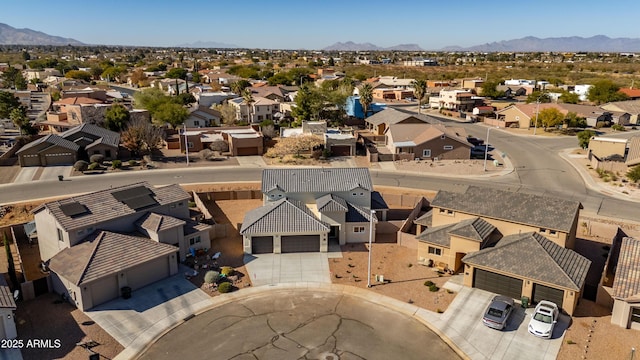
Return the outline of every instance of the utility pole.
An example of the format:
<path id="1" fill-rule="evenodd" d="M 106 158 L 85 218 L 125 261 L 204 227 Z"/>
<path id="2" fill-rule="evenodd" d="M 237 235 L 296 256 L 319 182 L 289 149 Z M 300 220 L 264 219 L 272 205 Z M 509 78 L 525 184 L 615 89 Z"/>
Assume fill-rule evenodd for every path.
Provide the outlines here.
<path id="1" fill-rule="evenodd" d="M 183 128 L 185 143 L 186 161 L 186 165 L 189 166 L 189 154 L 188 147 L 189 147 L 187 134 L 186 123 L 183 123 Z"/>

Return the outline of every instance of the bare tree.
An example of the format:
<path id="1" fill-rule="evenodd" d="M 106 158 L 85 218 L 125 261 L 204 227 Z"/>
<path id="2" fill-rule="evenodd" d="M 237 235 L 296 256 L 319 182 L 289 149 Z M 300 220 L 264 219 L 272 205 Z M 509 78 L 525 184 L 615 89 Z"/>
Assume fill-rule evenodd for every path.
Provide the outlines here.
<path id="1" fill-rule="evenodd" d="M 323 144 L 324 142 L 322 137 L 315 135 L 303 135 L 294 137 L 280 139 L 275 146 L 267 151 L 266 156 L 269 157 L 282 157 L 286 155 L 300 155 L 304 151 L 309 151 L 318 146 Z"/>
<path id="2" fill-rule="evenodd" d="M 142 119 L 134 119 L 129 124 L 127 128 L 121 133 L 121 142 L 123 146 L 129 150 L 132 154 L 137 156 L 141 155 L 148 154 L 160 148 L 163 138 L 164 130 Z"/>
<path id="3" fill-rule="evenodd" d="M 229 151 L 229 146 L 227 142 L 223 140 L 217 140 L 213 142 L 212 142 L 209 147 L 211 150 L 221 152 L 225 152 Z"/>

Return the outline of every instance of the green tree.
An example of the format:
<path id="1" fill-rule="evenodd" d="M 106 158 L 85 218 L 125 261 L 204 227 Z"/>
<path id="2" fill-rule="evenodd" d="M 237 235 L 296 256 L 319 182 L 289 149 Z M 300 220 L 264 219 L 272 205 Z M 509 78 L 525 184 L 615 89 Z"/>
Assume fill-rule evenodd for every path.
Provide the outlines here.
<path id="1" fill-rule="evenodd" d="M 587 92 L 587 99 L 593 102 L 597 105 L 609 102 L 628 100 L 628 97 L 626 94 L 619 92 L 620 87 L 611 80 L 607 79 L 602 79 L 594 82 Z"/>
<path id="2" fill-rule="evenodd" d="M 107 67 L 102 73 L 101 75 L 102 79 L 107 79 L 107 81 L 113 81 L 118 79 L 120 75 L 125 71 L 120 67 L 110 66 L 112 67 Z"/>
<path id="3" fill-rule="evenodd" d="M 197 72 L 193 72 L 192 75 L 192 81 L 196 83 L 200 83 L 201 81 L 201 75 Z"/>
<path id="4" fill-rule="evenodd" d="M 640 180 L 640 165 L 636 165 L 629 170 L 627 171 L 626 176 L 628 178 L 633 182 L 636 183 Z"/>
<path id="5" fill-rule="evenodd" d="M 542 125 L 545 129 L 545 130 L 549 127 L 554 127 L 563 123 L 565 116 L 558 109 L 554 108 L 548 108 L 540 111 L 538 115 L 537 120 L 538 125 Z"/>
<path id="6" fill-rule="evenodd" d="M 526 102 L 527 104 L 532 103 L 540 102 L 541 103 L 550 103 L 551 99 L 547 93 L 536 90 L 527 96 Z"/>
<path id="7" fill-rule="evenodd" d="M 251 86 L 250 82 L 246 80 L 239 80 L 232 83 L 231 83 L 230 88 L 234 94 L 242 95 L 244 89 L 245 89 Z"/>
<path id="8" fill-rule="evenodd" d="M 247 114 L 249 123 L 252 123 L 252 104 L 255 102 L 253 98 L 252 92 L 250 88 L 246 88 L 242 90 L 242 95 L 243 101 L 247 108 Z"/>
<path id="9" fill-rule="evenodd" d="M 26 51 L 22 51 L 22 57 L 24 61 L 29 61 L 31 59 L 31 55 L 25 50 Z"/>
<path id="10" fill-rule="evenodd" d="M 14 108 L 11 112 L 9 117 L 12 121 L 20 130 L 21 135 L 29 133 L 30 123 L 25 111 L 24 107 L 17 107 L 19 108 Z"/>
<path id="11" fill-rule="evenodd" d="M 66 78 L 76 79 L 83 80 L 88 82 L 92 80 L 93 77 L 92 74 L 86 71 L 76 70 L 69 70 L 65 75 Z"/>
<path id="12" fill-rule="evenodd" d="M 134 104 L 136 108 L 140 108 L 148 110 L 152 114 L 156 111 L 159 106 L 164 103 L 167 102 L 169 97 L 161 90 L 157 88 L 150 88 L 139 91 L 134 94 Z"/>
<path id="13" fill-rule="evenodd" d="M 19 102 L 18 98 L 15 97 L 13 93 L 5 91 L 0 91 L 0 118 L 9 118 L 12 110 L 21 107 L 21 103 Z"/>
<path id="14" fill-rule="evenodd" d="M 122 105 L 116 103 L 106 110 L 105 115 L 105 120 L 104 124 L 107 129 L 114 131 L 119 132 L 125 129 L 130 119 L 130 114 L 128 110 Z"/>
<path id="15" fill-rule="evenodd" d="M 153 119 L 155 123 L 161 126 L 168 124 L 175 128 L 183 124 L 185 120 L 189 117 L 189 113 L 187 109 L 182 106 L 182 105 L 170 102 L 167 102 L 160 105 L 152 115 Z"/>
<path id="16" fill-rule="evenodd" d="M 236 108 L 232 105 L 231 105 L 227 103 L 223 104 L 215 105 L 215 109 L 219 111 L 221 114 L 222 118 L 222 122 L 227 125 L 232 125 L 236 122 L 237 118 Z"/>
<path id="17" fill-rule="evenodd" d="M 422 102 L 426 94 L 427 90 L 427 84 L 425 80 L 421 79 L 417 80 L 413 80 L 412 84 L 414 91 L 413 91 L 415 96 L 418 100 L 419 105 L 418 109 L 418 113 L 421 113 Z"/>
<path id="18" fill-rule="evenodd" d="M 187 75 L 187 70 L 183 68 L 172 68 L 166 73 L 165 78 L 178 79 L 185 79 Z"/>
<path id="19" fill-rule="evenodd" d="M 577 113 L 573 112 L 568 112 L 565 116 L 564 122 L 566 123 L 568 127 L 573 128 L 577 127 L 582 128 L 586 128 L 587 126 L 586 119 L 577 115 Z"/>
<path id="20" fill-rule="evenodd" d="M 505 92 L 503 91 L 499 91 L 497 88 L 500 83 L 499 81 L 492 81 L 488 80 L 483 83 L 482 90 L 482 96 L 487 97 L 493 99 L 500 98 L 505 96 Z"/>
<path id="21" fill-rule="evenodd" d="M 318 88 L 309 84 L 303 84 L 298 91 L 295 100 L 296 107 L 292 111 L 292 115 L 300 125 L 303 120 L 310 120 L 318 118 L 324 104 L 324 99 Z"/>
<path id="22" fill-rule="evenodd" d="M 366 83 L 360 87 L 359 92 L 360 100 L 359 100 L 363 108 L 364 115 L 365 119 L 367 116 L 370 104 L 373 102 L 373 89 L 371 85 L 372 84 Z"/>
<path id="23" fill-rule="evenodd" d="M 584 130 L 577 133 L 577 137 L 579 142 L 579 146 L 583 149 L 589 148 L 588 147 L 589 143 L 592 137 L 596 135 L 594 131 L 590 130 Z"/>
<path id="24" fill-rule="evenodd" d="M 564 90 L 558 99 L 561 103 L 576 104 L 580 102 L 580 99 L 578 94 L 569 92 Z"/>
<path id="25" fill-rule="evenodd" d="M 10 67 L 2 73 L 1 77 L 5 86 L 9 88 L 12 88 L 16 90 L 25 90 L 27 87 L 27 82 L 23 75 L 21 71 L 13 67 Z"/>

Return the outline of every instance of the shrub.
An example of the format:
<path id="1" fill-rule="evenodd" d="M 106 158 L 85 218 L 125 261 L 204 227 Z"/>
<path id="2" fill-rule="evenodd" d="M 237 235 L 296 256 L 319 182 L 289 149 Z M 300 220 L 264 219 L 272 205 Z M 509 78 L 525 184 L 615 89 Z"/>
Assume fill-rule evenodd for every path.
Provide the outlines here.
<path id="1" fill-rule="evenodd" d="M 112 163 L 112 169 L 118 169 L 122 167 L 122 163 L 121 160 L 113 160 Z"/>
<path id="2" fill-rule="evenodd" d="M 626 130 L 624 126 L 619 124 L 615 124 L 611 126 L 611 129 L 617 131 L 624 131 Z"/>
<path id="3" fill-rule="evenodd" d="M 132 167 L 137 165 L 137 161 L 132 159 L 133 160 L 129 160 L 128 163 L 129 166 Z"/>
<path id="4" fill-rule="evenodd" d="M 206 149 L 204 149 L 200 151 L 198 155 L 199 155 L 202 160 L 206 160 L 214 154 L 212 150 Z"/>
<path id="5" fill-rule="evenodd" d="M 93 163 L 101 164 L 103 162 L 104 158 L 104 156 L 100 154 L 95 154 L 90 156 L 90 162 Z"/>
<path id="6" fill-rule="evenodd" d="M 206 283 L 211 284 L 216 282 L 218 280 L 219 274 L 217 271 L 209 270 L 211 271 L 207 271 L 204 277 L 205 284 Z"/>
<path id="7" fill-rule="evenodd" d="M 80 161 L 75 162 L 73 166 L 73 168 L 77 171 L 83 172 L 87 170 L 89 164 L 86 161 L 82 160 L 78 160 Z"/>
<path id="8" fill-rule="evenodd" d="M 435 311 L 440 314 L 444 312 L 442 309 L 439 308 Z"/>
<path id="9" fill-rule="evenodd" d="M 98 168 L 99 164 L 95 162 L 91 162 L 93 163 L 89 164 L 87 170 L 91 170 L 89 171 L 96 170 Z"/>
<path id="10" fill-rule="evenodd" d="M 232 291 L 233 289 L 233 287 L 231 283 L 228 282 L 224 282 L 218 285 L 218 292 L 221 293 L 227 293 Z"/>
<path id="11" fill-rule="evenodd" d="M 328 149 L 324 148 L 326 149 L 322 150 L 322 155 L 324 158 L 328 158 L 332 156 L 332 152 Z"/>
<path id="12" fill-rule="evenodd" d="M 429 287 L 434 285 L 434 283 L 432 281 L 428 280 L 426 282 L 425 280 L 424 286 L 425 286 Z"/>
<path id="13" fill-rule="evenodd" d="M 234 268 L 229 266 L 223 266 L 221 269 L 221 274 L 225 276 L 228 276 L 233 275 L 234 271 Z"/>
<path id="14" fill-rule="evenodd" d="M 431 292 L 435 292 L 439 291 L 440 288 L 436 285 L 434 284 L 430 286 L 429 287 L 429 291 Z"/>

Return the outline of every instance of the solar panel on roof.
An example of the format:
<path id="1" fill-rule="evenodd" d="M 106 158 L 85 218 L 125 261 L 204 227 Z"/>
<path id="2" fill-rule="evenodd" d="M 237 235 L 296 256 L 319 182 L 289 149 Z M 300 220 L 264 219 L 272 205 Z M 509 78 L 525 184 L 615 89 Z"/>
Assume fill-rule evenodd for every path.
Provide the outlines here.
<path id="1" fill-rule="evenodd" d="M 86 206 L 77 202 L 70 202 L 72 203 L 68 203 L 60 205 L 60 208 L 62 212 L 66 215 L 70 217 L 74 217 L 88 212 L 88 210 Z"/>
<path id="2" fill-rule="evenodd" d="M 131 209 L 134 210 L 138 210 L 149 206 L 158 204 L 154 198 L 149 195 L 146 194 L 144 195 L 129 198 L 122 201 Z"/>
<path id="3" fill-rule="evenodd" d="M 152 194 L 151 190 L 144 186 L 140 185 L 132 188 L 112 192 L 112 196 L 119 201 L 124 202 L 124 200 L 145 195 L 149 195 Z"/>

